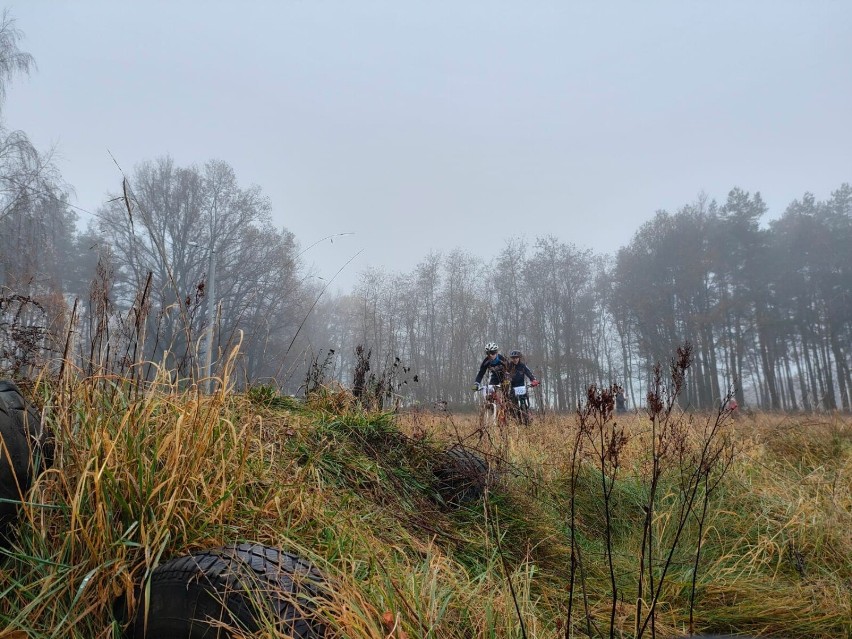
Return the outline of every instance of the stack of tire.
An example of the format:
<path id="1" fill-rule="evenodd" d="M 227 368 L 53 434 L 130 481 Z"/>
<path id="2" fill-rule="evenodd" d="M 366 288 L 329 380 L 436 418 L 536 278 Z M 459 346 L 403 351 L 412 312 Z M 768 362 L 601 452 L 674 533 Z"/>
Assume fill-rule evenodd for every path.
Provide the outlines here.
<path id="1" fill-rule="evenodd" d="M 435 469 L 435 475 L 438 481 L 437 486 L 438 492 L 446 503 L 457 506 L 462 506 L 478 500 L 482 497 L 489 480 L 489 468 L 486 459 L 479 453 L 459 443 L 452 446 L 442 453 L 440 462 Z"/>
<path id="2" fill-rule="evenodd" d="M 53 443 L 49 433 L 42 425 L 40 413 L 34 406 L 25 399 L 17 385 L 7 380 L 0 380 L 0 546 L 5 546 L 14 530 L 21 501 L 25 499 L 34 479 L 42 471 L 50 466 L 53 460 Z"/>
<path id="3" fill-rule="evenodd" d="M 279 635 L 296 639 L 323 639 L 327 627 L 317 613 L 317 604 L 325 592 L 325 580 L 317 569 L 300 557 L 276 548 L 253 543 L 244 543 L 173 558 L 152 571 L 148 584 L 138 592 L 138 608 L 124 636 L 128 639 L 224 639 L 236 636 L 242 637 L 265 628 L 274 628 Z"/>

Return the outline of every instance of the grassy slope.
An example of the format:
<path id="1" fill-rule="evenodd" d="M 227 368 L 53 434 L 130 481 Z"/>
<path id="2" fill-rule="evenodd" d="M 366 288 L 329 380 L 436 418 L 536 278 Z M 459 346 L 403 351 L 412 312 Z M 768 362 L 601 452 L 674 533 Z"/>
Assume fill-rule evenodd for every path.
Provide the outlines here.
<path id="1" fill-rule="evenodd" d="M 29 637 L 119 637 L 111 606 L 117 596 L 133 597 L 133 588 L 152 567 L 172 556 L 236 541 L 258 541 L 303 553 L 333 579 L 336 594 L 324 613 L 338 634 L 349 637 L 521 637 L 508 571 L 528 637 L 554 637 L 564 623 L 570 550 L 567 529 L 567 443 L 575 423 L 571 417 L 545 419 L 526 432 L 512 428 L 499 456 L 510 462 L 484 500 L 462 509 L 442 503 L 433 474 L 443 447 L 473 429 L 467 418 L 412 413 L 401 418 L 360 412 L 345 392 L 328 392 L 303 405 L 262 394 L 203 397 L 164 385 L 142 398 L 120 385 L 88 381 L 58 396 L 45 390 L 58 440 L 58 466 L 40 479 L 26 510 L 17 547 L 0 567 L 0 627 L 25 631 Z M 712 501 L 699 578 L 695 617 L 699 628 L 801 637 L 852 637 L 852 451 L 852 426 L 838 418 L 742 417 L 730 426 L 739 448 L 736 459 Z M 630 636 L 635 602 L 647 421 L 631 415 L 623 421 L 630 436 L 623 471 L 613 493 L 616 574 L 620 588 L 617 623 Z M 603 515 L 599 478 L 588 463 L 578 479 L 578 524 L 588 605 L 602 630 L 608 622 L 610 595 L 602 532 Z M 691 526 L 686 532 L 659 605 L 658 637 L 685 629 L 695 534 Z M 656 522 L 662 539 L 674 505 L 662 499 Z M 577 586 L 574 618 L 578 631 L 584 629 Z"/>

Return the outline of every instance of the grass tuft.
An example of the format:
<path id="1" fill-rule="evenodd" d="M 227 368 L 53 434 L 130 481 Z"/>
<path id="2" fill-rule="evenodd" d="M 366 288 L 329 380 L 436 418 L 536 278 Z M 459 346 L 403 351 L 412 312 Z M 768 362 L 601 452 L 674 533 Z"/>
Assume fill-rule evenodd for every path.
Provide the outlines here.
<path id="1" fill-rule="evenodd" d="M 526 429 L 511 425 L 497 450 L 481 446 L 495 474 L 480 500 L 458 506 L 442 500 L 437 472 L 446 449 L 477 429 L 473 417 L 418 413 L 407 416 L 364 410 L 345 388 L 318 388 L 304 403 L 259 386 L 241 395 L 226 388 L 210 396 L 181 385 L 164 370 L 143 393 L 125 379 L 84 378 L 57 389 L 44 383 L 33 389 L 56 436 L 56 465 L 38 478 L 23 509 L 18 534 L 0 560 L 0 627 L 31 637 L 119 637 L 122 623 L 116 601 L 132 611 L 138 604 L 136 587 L 159 563 L 193 551 L 247 541 L 280 547 L 312 561 L 332 583 L 331 597 L 320 610 L 335 637 L 520 637 L 564 636 L 570 549 L 568 513 L 571 468 L 565 452 L 576 426 L 572 416 L 551 416 Z M 738 455 L 712 498 L 703 534 L 695 616 L 698 629 L 804 638 L 852 635 L 852 521 L 852 423 L 839 417 L 793 419 L 762 415 L 729 425 Z M 621 454 L 622 468 L 611 493 L 613 560 L 620 595 L 615 614 L 615 633 L 628 637 L 633 633 L 638 556 L 641 540 L 649 426 L 645 417 L 633 415 L 619 420 L 629 437 Z M 576 485 L 577 536 L 584 589 L 592 624 L 575 615 L 573 632 L 609 635 L 609 576 L 602 528 L 605 518 L 599 478 L 588 459 L 581 466 Z M 675 553 L 656 617 L 659 637 L 684 633 L 698 528 L 689 524 Z M 662 557 L 676 509 L 676 473 L 664 477 L 653 526 Z"/>

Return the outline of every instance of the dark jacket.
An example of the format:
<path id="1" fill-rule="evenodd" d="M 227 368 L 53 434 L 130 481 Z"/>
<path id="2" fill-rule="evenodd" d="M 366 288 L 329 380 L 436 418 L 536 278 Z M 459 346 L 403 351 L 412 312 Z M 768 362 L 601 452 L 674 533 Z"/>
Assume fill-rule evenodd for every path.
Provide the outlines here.
<path id="1" fill-rule="evenodd" d="M 529 368 L 524 363 L 520 362 L 514 366 L 509 362 L 506 369 L 506 373 L 510 376 L 512 387 L 524 386 L 525 382 L 524 378 L 527 377 L 531 381 L 535 381 L 536 379 Z"/>
<path id="2" fill-rule="evenodd" d="M 478 373 L 475 379 L 476 384 L 482 382 L 484 376 L 486 371 L 490 371 L 490 380 L 489 384 L 494 385 L 500 385 L 503 380 L 506 366 L 508 362 L 504 359 L 502 355 L 498 354 L 492 361 L 486 356 L 481 365 Z"/>

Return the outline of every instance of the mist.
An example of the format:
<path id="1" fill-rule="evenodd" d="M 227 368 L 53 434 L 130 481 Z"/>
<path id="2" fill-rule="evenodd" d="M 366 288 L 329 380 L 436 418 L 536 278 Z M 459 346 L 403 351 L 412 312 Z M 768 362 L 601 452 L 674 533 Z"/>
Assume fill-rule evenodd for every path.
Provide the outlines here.
<path id="1" fill-rule="evenodd" d="M 621 23 L 634 14 L 548 9 L 522 16 L 461 11 L 451 19 L 397 12 L 383 18 L 398 28 L 374 40 L 366 37 L 378 17 L 368 9 L 349 9 L 352 29 L 312 8 L 292 9 L 279 24 L 295 48 L 277 51 L 270 33 L 254 53 L 242 33 L 227 66 L 211 66 L 224 15 L 212 7 L 204 47 L 170 50 L 187 14 L 179 8 L 165 27 L 158 13 L 133 10 L 139 33 L 159 33 L 164 46 L 149 55 L 123 54 L 133 69 L 110 90 L 103 55 L 91 57 L 86 41 L 69 48 L 64 72 L 50 63 L 62 50 L 57 21 L 63 16 L 82 30 L 117 17 L 117 9 L 61 8 L 49 18 L 22 7 L 4 18 L 0 176 L 0 370 L 16 376 L 60 368 L 65 357 L 84 372 L 123 371 L 131 360 L 149 362 L 132 373 L 145 380 L 164 370 L 193 382 L 228 372 L 238 386 L 265 384 L 299 395 L 313 376 L 351 385 L 360 345 L 388 405 L 465 405 L 487 341 L 523 351 L 550 407 L 570 411 L 591 385 L 623 384 L 631 407 L 642 407 L 657 362 L 665 363 L 679 345 L 689 343 L 695 358 L 683 402 L 696 408 L 711 408 L 730 392 L 742 405 L 775 410 L 850 410 L 852 319 L 850 148 L 849 29 L 841 7 L 807 13 L 784 4 L 775 12 L 746 9 L 734 24 L 726 8 L 711 17 L 696 9 L 644 14 L 636 29 Z M 281 64 L 271 82 L 248 52 Z M 47 93 L 59 91 L 67 122 L 51 111 Z M 415 39 L 422 33 L 445 37 L 446 47 L 429 46 Z M 287 95 L 257 93 L 257 86 L 290 87 Z M 669 29 L 665 47 L 654 39 L 658 23 Z M 147 59 L 186 71 L 173 77 Z M 91 46 L 118 46 L 113 33 Z M 244 15 L 249 24 L 263 19 L 255 8 Z"/>

